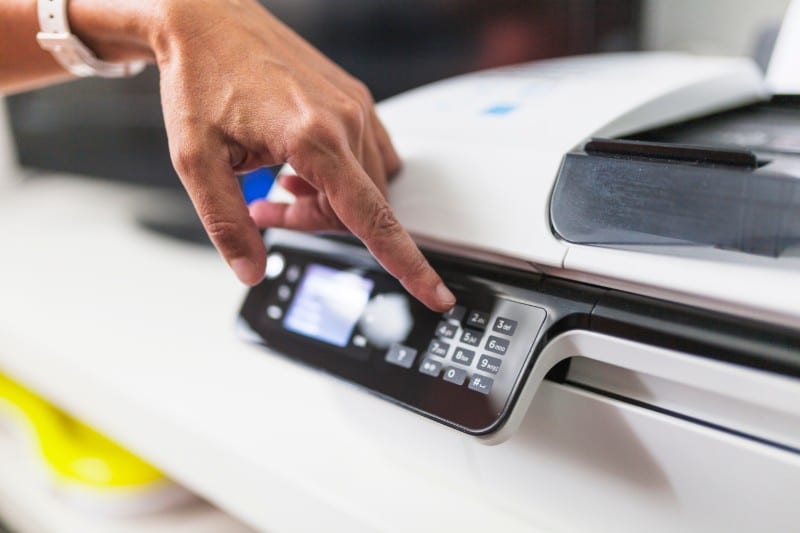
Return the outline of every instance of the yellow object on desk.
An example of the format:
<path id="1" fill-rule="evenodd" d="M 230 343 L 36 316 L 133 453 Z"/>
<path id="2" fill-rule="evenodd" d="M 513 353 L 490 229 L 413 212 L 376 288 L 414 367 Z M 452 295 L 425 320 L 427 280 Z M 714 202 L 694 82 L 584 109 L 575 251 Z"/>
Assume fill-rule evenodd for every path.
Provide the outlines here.
<path id="1" fill-rule="evenodd" d="M 57 490 L 73 503 L 101 514 L 126 515 L 162 510 L 193 498 L 191 494 L 169 480 L 157 469 L 83 423 L 64 413 L 6 376 L 0 373 L 0 418 L 11 423 L 13 429 L 20 429 L 23 453 L 34 459 L 34 468 L 52 482 Z"/>

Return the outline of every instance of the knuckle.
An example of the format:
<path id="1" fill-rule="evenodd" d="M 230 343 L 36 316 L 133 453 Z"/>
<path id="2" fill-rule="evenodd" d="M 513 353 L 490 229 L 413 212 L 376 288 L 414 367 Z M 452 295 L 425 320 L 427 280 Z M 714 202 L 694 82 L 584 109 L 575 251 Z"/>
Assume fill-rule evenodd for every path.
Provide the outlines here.
<path id="1" fill-rule="evenodd" d="M 374 212 L 371 219 L 370 236 L 378 239 L 389 240 L 400 237 L 404 230 L 389 206 L 384 204 L 377 207 Z"/>
<path id="2" fill-rule="evenodd" d="M 202 222 L 209 236 L 216 245 L 224 254 L 243 255 L 244 250 L 239 237 L 241 233 L 237 224 L 228 218 L 219 215 L 213 212 L 208 212 L 201 215 Z"/>
<path id="3" fill-rule="evenodd" d="M 330 203 L 328 198 L 321 194 L 317 196 L 317 203 L 319 211 L 331 228 L 341 229 L 343 225 Z"/>
<path id="4" fill-rule="evenodd" d="M 359 80 L 354 80 L 353 91 L 357 99 L 365 105 L 371 107 L 374 101 L 373 95 L 367 85 Z"/>
<path id="5" fill-rule="evenodd" d="M 364 128 L 365 120 L 366 119 L 364 110 L 360 103 L 356 100 L 348 98 L 343 101 L 340 108 L 339 113 L 344 123 L 349 129 L 359 131 Z"/>
<path id="6" fill-rule="evenodd" d="M 428 262 L 422 254 L 419 254 L 409 262 L 404 270 L 398 277 L 399 281 L 404 284 L 408 282 L 422 278 L 428 272 Z"/>
<path id="7" fill-rule="evenodd" d="M 179 175 L 184 175 L 191 174 L 201 167 L 202 161 L 202 152 L 196 149 L 188 147 L 181 147 L 174 151 L 172 155 L 172 163 Z"/>
<path id="8" fill-rule="evenodd" d="M 300 134 L 297 140 L 300 149 L 316 149 L 320 147 L 331 149 L 340 143 L 339 135 L 335 126 L 335 122 L 323 112 L 315 111 L 307 113 L 300 127 Z"/>

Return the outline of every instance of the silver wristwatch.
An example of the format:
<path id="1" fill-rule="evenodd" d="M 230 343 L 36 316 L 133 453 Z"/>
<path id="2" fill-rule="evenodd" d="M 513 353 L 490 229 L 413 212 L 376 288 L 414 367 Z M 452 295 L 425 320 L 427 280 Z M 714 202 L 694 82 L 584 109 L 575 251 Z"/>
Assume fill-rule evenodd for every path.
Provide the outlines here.
<path id="1" fill-rule="evenodd" d="M 41 47 L 50 52 L 63 67 L 75 76 L 83 77 L 96 76 L 112 78 L 131 76 L 138 74 L 146 67 L 147 61 L 136 61 L 121 63 L 114 63 L 101 60 L 70 31 L 67 13 L 67 6 L 68 0 L 38 0 L 38 16 L 41 31 L 37 35 L 37 40 Z"/>

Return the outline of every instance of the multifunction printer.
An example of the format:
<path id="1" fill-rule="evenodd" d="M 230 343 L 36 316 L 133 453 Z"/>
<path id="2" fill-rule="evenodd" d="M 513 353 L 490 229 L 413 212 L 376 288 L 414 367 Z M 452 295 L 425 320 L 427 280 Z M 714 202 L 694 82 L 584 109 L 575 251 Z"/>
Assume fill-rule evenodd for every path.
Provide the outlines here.
<path id="1" fill-rule="evenodd" d="M 500 505 L 534 522 L 544 520 L 569 530 L 791 531 L 800 515 L 800 294 L 800 98 L 774 95 L 751 61 L 668 54 L 621 54 L 553 60 L 471 74 L 417 89 L 380 104 L 380 113 L 405 164 L 389 190 L 393 208 L 457 297 L 459 303 L 444 315 L 432 312 L 410 297 L 352 237 L 270 230 L 264 235 L 269 255 L 265 280 L 248 294 L 239 319 L 246 336 L 278 354 L 352 384 L 418 415 L 403 430 L 404 438 L 422 441 L 440 431 L 459 432 L 469 460 L 462 465 L 486 491 L 487 505 Z M 271 199 L 288 200 L 279 189 Z"/>

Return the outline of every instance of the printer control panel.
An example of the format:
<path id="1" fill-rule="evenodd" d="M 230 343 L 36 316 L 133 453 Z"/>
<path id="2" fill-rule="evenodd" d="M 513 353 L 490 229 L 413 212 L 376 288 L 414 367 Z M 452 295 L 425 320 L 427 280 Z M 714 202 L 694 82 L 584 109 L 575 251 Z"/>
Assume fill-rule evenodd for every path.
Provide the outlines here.
<path id="1" fill-rule="evenodd" d="M 421 351 L 412 347 L 396 344 L 391 347 L 385 358 L 388 363 L 415 370 L 432 378 L 440 378 L 444 381 L 488 396 L 495 386 L 507 393 L 512 384 L 513 379 L 532 348 L 532 343 L 547 315 L 543 309 L 497 297 L 493 309 L 480 308 L 476 309 L 458 305 L 443 315 L 435 328 L 433 337 L 426 348 Z M 405 356 L 398 359 L 398 354 Z"/>
<path id="2" fill-rule="evenodd" d="M 414 299 L 358 245 L 306 236 L 270 243 L 265 280 L 249 292 L 240 316 L 254 337 L 273 352 L 337 376 L 414 411 L 471 434 L 489 434 L 503 421 L 524 381 L 537 341 L 548 316 L 546 309 L 514 296 L 512 289 L 466 274 L 437 267 L 459 303 L 445 314 L 432 312 Z"/>

